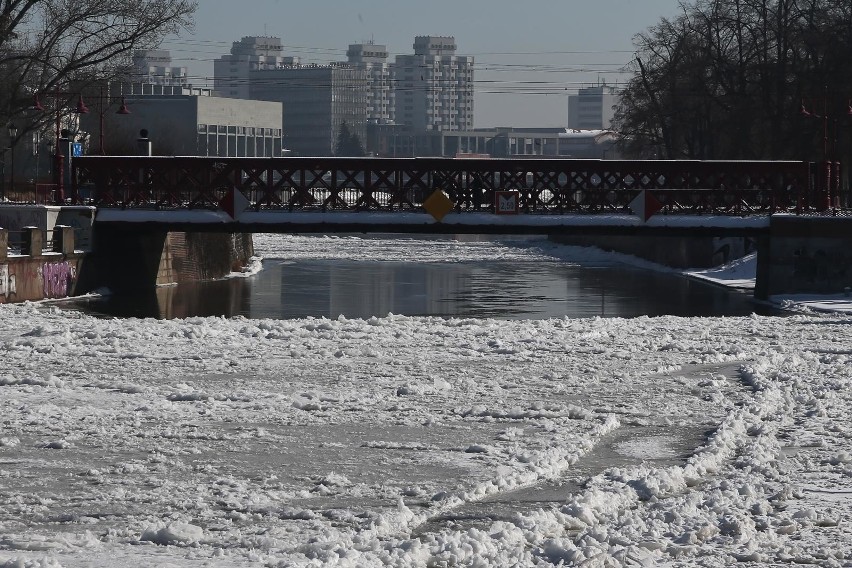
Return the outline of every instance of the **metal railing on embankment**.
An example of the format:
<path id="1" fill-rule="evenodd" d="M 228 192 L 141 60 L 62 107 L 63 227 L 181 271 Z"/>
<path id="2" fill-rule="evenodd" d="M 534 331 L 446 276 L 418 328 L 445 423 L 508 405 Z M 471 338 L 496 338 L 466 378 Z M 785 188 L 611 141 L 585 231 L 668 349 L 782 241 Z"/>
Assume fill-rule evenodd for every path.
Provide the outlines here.
<path id="1" fill-rule="evenodd" d="M 27 183 L 29 184 L 17 184 L 13 187 L 6 187 L 4 196 L 7 201 L 18 204 L 53 205 L 57 205 L 57 190 L 58 186 L 55 184 Z"/>
<path id="2" fill-rule="evenodd" d="M 30 256 L 35 258 L 40 257 L 47 253 L 70 254 L 75 253 L 75 229 L 69 226 L 56 225 L 52 231 L 48 231 L 35 227 L 25 227 L 20 230 L 14 230 L 0 229 L 0 261 L 5 260 L 10 255 Z"/>

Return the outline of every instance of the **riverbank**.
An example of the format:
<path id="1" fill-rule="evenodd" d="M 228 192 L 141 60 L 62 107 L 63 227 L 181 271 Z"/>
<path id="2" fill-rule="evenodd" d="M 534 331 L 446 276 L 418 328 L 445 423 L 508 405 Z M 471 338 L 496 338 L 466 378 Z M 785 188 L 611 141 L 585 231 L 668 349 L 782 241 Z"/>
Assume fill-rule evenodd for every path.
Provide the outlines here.
<path id="1" fill-rule="evenodd" d="M 692 270 L 683 272 L 686 276 L 726 287 L 745 290 L 753 290 L 755 285 L 757 263 L 756 254 L 751 254 L 721 267 L 704 270 Z M 820 312 L 852 313 L 852 292 L 845 291 L 838 294 L 786 294 L 770 296 L 769 303 L 782 309 L 790 311 L 801 312 L 813 311 Z"/>

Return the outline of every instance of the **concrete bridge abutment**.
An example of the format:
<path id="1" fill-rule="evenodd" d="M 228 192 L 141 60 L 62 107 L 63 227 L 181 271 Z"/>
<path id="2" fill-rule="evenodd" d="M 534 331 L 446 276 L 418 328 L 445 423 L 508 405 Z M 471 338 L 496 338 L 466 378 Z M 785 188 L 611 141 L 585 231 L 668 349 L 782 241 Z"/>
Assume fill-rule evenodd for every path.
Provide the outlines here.
<path id="1" fill-rule="evenodd" d="M 550 239 L 562 244 L 591 246 L 631 255 L 674 268 L 709 268 L 719 266 L 753 252 L 757 252 L 757 264 L 754 297 L 759 300 L 770 300 L 771 296 L 784 295 L 811 294 L 815 295 L 852 294 L 852 217 L 782 215 L 771 216 L 767 227 L 760 232 L 749 236 L 673 235 L 552 235 Z"/>
<path id="2" fill-rule="evenodd" d="M 847 293 L 852 286 L 852 218 L 842 217 L 777 215 L 771 217 L 768 235 L 760 237 L 758 245 L 758 262 L 754 297 L 764 301 L 775 295 L 816 294 L 836 294 Z"/>
<path id="3" fill-rule="evenodd" d="M 251 234 L 241 233 L 185 232 L 135 226 L 124 227 L 113 224 L 96 226 L 93 251 L 90 255 L 89 270 L 85 275 L 85 285 L 89 290 L 104 287 L 116 292 L 130 292 L 151 289 L 158 286 L 222 278 L 247 266 L 254 253 Z"/>

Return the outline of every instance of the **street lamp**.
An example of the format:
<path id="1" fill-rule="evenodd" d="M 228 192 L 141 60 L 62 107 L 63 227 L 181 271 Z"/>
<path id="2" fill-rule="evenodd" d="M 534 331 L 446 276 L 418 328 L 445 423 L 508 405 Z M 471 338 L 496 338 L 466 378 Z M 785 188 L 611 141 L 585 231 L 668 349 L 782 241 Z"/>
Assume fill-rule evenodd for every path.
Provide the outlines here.
<path id="1" fill-rule="evenodd" d="M 18 128 L 14 123 L 10 122 L 7 126 L 10 143 L 11 156 L 10 157 L 11 161 L 10 166 L 10 192 L 14 194 L 15 186 L 15 146 L 18 133 Z"/>
<path id="2" fill-rule="evenodd" d="M 104 142 L 105 138 L 104 126 L 105 122 L 106 107 L 109 103 L 111 99 L 109 95 L 103 95 L 103 89 L 101 87 L 99 99 L 99 151 L 100 155 L 106 155 Z M 128 115 L 132 113 L 127 106 L 125 96 L 120 97 L 121 105 L 115 114 L 120 115 Z"/>
<path id="3" fill-rule="evenodd" d="M 6 201 L 5 169 L 6 153 L 8 150 L 8 148 L 3 148 L 0 152 L 0 201 Z"/>

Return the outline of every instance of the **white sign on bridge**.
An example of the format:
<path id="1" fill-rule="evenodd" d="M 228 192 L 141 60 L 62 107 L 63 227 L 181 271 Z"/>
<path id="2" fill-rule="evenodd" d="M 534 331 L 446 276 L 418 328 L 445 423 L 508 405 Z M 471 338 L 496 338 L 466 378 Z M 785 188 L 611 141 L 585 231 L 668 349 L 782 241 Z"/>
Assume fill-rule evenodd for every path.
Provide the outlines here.
<path id="1" fill-rule="evenodd" d="M 227 213 L 232 219 L 237 220 L 240 216 L 251 204 L 244 194 L 236 188 L 232 188 L 227 194 L 219 203 L 219 207 Z"/>
<path id="2" fill-rule="evenodd" d="M 519 214 L 519 205 L 520 193 L 517 191 L 495 191 L 495 210 L 496 214 Z"/>

